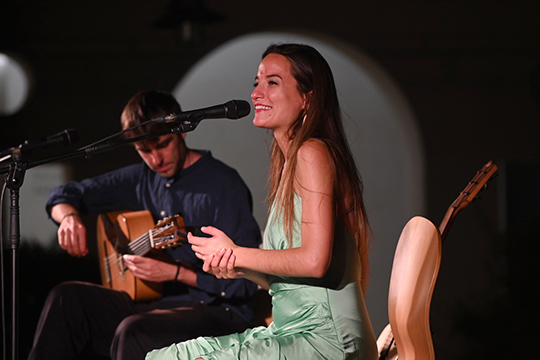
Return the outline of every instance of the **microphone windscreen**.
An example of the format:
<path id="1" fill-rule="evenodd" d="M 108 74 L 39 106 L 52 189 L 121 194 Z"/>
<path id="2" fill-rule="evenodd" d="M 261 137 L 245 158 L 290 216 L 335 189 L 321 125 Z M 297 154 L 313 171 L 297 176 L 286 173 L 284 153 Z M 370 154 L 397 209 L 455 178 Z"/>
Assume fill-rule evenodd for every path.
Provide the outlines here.
<path id="1" fill-rule="evenodd" d="M 242 100 L 231 100 L 224 105 L 227 107 L 227 118 L 232 119 L 236 119 L 241 118 L 246 116 L 250 113 L 251 109 L 249 102 Z"/>

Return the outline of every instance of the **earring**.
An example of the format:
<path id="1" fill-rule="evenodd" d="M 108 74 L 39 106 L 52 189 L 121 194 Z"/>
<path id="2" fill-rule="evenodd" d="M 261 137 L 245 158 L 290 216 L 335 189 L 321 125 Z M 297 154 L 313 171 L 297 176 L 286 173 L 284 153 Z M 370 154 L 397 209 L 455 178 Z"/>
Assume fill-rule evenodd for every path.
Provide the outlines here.
<path id="1" fill-rule="evenodd" d="M 303 117 L 302 124 L 304 125 L 305 122 L 307 117 L 307 113 L 305 113 Z"/>

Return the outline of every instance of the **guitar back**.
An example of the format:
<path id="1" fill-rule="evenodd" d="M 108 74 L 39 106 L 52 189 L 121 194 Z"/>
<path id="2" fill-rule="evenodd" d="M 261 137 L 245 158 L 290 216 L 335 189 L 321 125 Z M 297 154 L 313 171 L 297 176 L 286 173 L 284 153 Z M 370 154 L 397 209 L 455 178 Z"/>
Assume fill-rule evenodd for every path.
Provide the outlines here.
<path id="1" fill-rule="evenodd" d="M 97 225 L 97 236 L 98 252 L 102 282 L 104 286 L 117 290 L 127 292 L 134 301 L 146 301 L 160 298 L 161 294 L 162 284 L 142 280 L 137 278 L 124 266 L 121 249 L 123 249 L 125 241 L 130 242 L 136 239 L 155 226 L 153 218 L 149 211 L 128 212 L 120 211 L 118 212 L 110 212 L 106 214 L 99 214 Z"/>
<path id="2" fill-rule="evenodd" d="M 431 360 L 435 358 L 430 326 L 429 321 L 431 300 L 439 270 L 441 261 L 442 245 L 441 237 L 438 228 L 430 221 L 425 218 L 418 216 L 411 219 L 406 225 L 401 234 L 395 253 L 390 282 L 388 306 L 390 324 L 398 351 L 400 360 Z"/>

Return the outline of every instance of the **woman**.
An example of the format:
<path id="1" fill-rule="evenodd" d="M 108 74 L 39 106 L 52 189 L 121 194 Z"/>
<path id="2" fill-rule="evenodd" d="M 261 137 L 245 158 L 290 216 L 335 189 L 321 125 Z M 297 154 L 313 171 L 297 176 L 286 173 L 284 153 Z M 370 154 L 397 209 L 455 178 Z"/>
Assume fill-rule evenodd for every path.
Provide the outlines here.
<path id="1" fill-rule="evenodd" d="M 312 47 L 296 44 L 270 45 L 259 66 L 252 98 L 255 110 L 254 125 L 271 130 L 273 134 L 268 199 L 271 204 L 264 240 L 264 249 L 251 249 L 237 246 L 221 231 L 212 227 L 202 228 L 212 239 L 188 236 L 194 252 L 205 261 L 204 269 L 219 278 L 245 277 L 270 290 L 273 306 L 273 322 L 268 328 L 260 327 L 238 334 L 214 338 L 199 338 L 148 353 L 147 359 L 326 359 L 377 359 L 375 338 L 363 300 L 368 272 L 367 249 L 369 228 L 362 199 L 362 184 L 344 134 L 333 76 L 325 59 Z"/>

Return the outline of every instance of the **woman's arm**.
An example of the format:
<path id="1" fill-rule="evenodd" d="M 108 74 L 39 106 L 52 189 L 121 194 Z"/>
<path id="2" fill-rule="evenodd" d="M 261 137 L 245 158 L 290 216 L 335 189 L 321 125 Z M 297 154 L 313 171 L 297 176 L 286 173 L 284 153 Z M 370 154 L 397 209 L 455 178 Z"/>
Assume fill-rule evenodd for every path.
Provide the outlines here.
<path id="1" fill-rule="evenodd" d="M 254 282 L 267 291 L 269 288 L 269 283 L 267 274 L 247 269 L 242 269 L 235 266 L 236 257 L 233 253 L 232 249 L 227 249 L 223 248 L 215 254 L 213 254 L 208 257 L 203 265 L 203 270 L 214 275 L 220 279 L 246 278 Z"/>
<path id="2" fill-rule="evenodd" d="M 310 141 L 302 146 L 298 154 L 295 183 L 295 190 L 302 199 L 302 245 L 297 248 L 281 250 L 264 250 L 237 246 L 220 230 L 210 227 L 202 228 L 203 232 L 210 234 L 212 238 L 200 238 L 192 236 L 188 238 L 198 256 L 205 261 L 211 254 L 216 254 L 222 249 L 231 249 L 235 257 L 235 267 L 243 269 L 268 274 L 283 276 L 316 277 L 323 277 L 330 264 L 333 240 L 334 222 L 334 210 L 333 185 L 335 169 L 330 155 L 325 145 L 315 141 Z"/>

